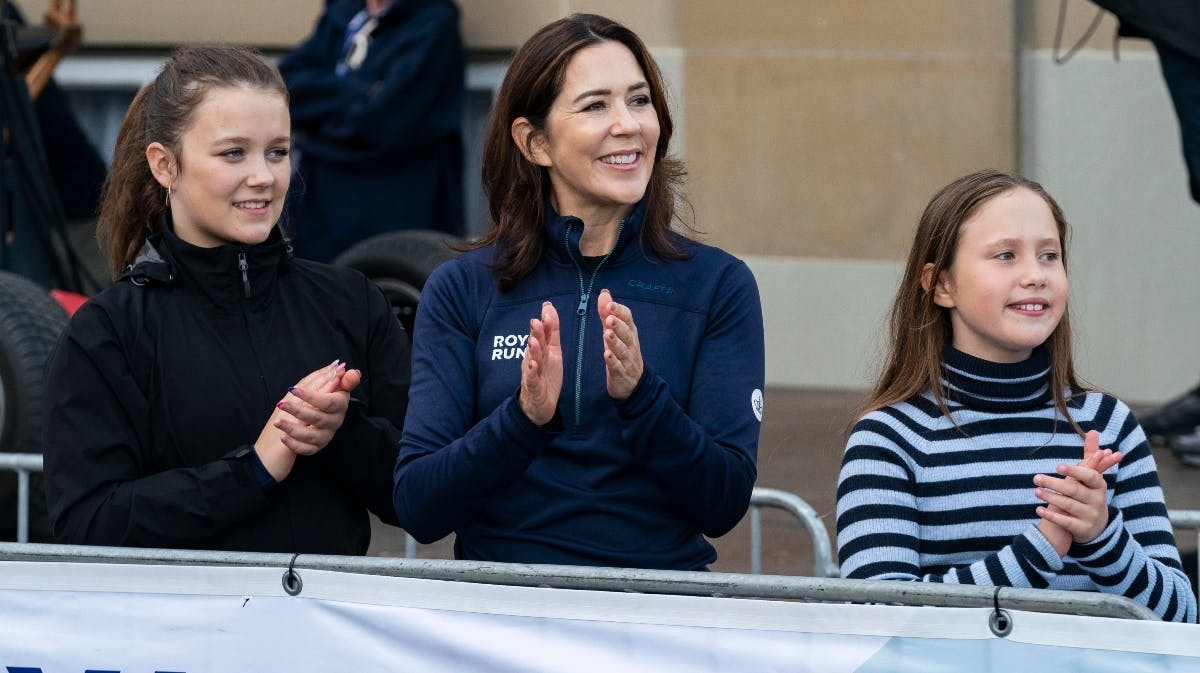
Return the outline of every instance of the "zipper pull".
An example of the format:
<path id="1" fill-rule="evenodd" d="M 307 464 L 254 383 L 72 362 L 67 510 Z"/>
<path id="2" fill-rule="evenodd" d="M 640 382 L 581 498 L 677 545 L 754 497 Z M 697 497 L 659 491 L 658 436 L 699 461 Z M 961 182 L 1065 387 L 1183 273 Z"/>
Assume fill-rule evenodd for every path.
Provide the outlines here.
<path id="1" fill-rule="evenodd" d="M 579 305 L 577 309 L 577 316 L 585 316 L 587 309 L 587 303 L 590 295 L 589 293 L 585 293 L 581 295 L 581 299 Z"/>
<path id="2" fill-rule="evenodd" d="M 248 278 L 248 263 L 244 252 L 238 252 L 238 267 L 241 273 L 245 298 L 251 298 L 251 290 Z"/>

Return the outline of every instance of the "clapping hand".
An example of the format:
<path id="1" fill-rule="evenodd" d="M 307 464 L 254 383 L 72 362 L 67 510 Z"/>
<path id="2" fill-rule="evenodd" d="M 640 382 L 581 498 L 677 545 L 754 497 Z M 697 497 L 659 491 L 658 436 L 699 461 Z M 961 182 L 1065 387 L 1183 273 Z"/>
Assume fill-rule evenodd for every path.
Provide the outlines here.
<path id="1" fill-rule="evenodd" d="M 605 362 L 608 394 L 614 399 L 621 400 L 627 399 L 641 379 L 644 367 L 637 330 L 629 307 L 614 302 L 609 291 L 605 289 L 600 292 L 597 302 L 597 306 L 603 329 L 604 351 L 603 356 Z"/>
<path id="2" fill-rule="evenodd" d="M 540 317 L 530 320 L 530 332 L 521 369 L 521 384 L 518 396 L 520 408 L 532 422 L 538 425 L 545 425 L 554 417 L 563 381 L 563 364 L 558 315 L 552 303 L 548 301 L 543 303 Z"/>
<path id="3" fill-rule="evenodd" d="M 1101 473 L 1120 462 L 1124 454 L 1099 447 L 1099 433 L 1093 430 L 1085 435 L 1084 458 L 1078 465 L 1061 464 L 1056 467 L 1061 478 L 1040 474 L 1034 476 L 1035 495 L 1047 504 L 1036 509 L 1042 520 L 1039 527 L 1061 557 L 1066 554 L 1072 543 L 1085 543 L 1093 541 L 1108 526 L 1107 485 Z"/>

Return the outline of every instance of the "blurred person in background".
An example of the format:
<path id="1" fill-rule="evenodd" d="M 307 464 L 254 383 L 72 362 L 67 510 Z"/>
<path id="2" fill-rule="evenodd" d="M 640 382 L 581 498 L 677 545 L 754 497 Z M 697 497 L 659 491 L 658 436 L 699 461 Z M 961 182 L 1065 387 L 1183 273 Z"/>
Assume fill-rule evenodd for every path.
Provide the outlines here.
<path id="1" fill-rule="evenodd" d="M 462 176 L 462 127 L 464 112 L 464 51 L 459 30 L 459 12 L 451 0 L 331 0 L 309 38 L 279 63 L 289 92 L 295 141 L 295 178 L 289 200 L 288 227 L 299 257 L 328 262 L 351 245 L 377 234 L 400 229 L 432 229 L 458 235 L 463 229 Z"/>

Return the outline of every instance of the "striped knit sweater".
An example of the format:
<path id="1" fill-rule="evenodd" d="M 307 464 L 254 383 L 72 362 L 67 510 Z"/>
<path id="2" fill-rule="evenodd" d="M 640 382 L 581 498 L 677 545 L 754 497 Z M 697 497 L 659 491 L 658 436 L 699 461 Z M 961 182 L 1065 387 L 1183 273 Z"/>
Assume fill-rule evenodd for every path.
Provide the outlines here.
<path id="1" fill-rule="evenodd" d="M 1153 459 L 1143 432 L 1129 409 L 1118 399 L 1093 391 L 1070 400 L 1071 415 L 1084 431 L 1098 430 L 1101 447 L 1123 451 L 1123 461 L 1103 474 L 1108 485 L 1109 524 L 1094 542 L 1073 545 L 1062 559 L 1038 530 L 1033 474 L 1055 475 L 1056 465 L 1081 461 L 1083 440 L 1055 410 L 1048 386 L 1048 357 L 1040 348 L 1026 362 L 999 365 L 947 348 L 943 378 L 953 422 L 939 408 L 931 392 L 866 414 L 853 428 L 843 460 L 838 490 L 837 525 L 840 563 L 843 577 L 1095 591 L 1124 595 L 1150 608 L 1166 621 L 1196 621 L 1197 605 L 1179 558 Z"/>

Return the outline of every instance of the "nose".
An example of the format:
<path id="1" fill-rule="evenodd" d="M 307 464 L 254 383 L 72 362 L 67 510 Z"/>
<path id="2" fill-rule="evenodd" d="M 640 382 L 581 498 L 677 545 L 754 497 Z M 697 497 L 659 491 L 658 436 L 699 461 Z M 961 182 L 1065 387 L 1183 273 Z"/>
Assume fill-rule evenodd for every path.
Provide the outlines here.
<path id="1" fill-rule="evenodd" d="M 260 157 L 253 160 L 248 169 L 248 174 L 246 180 L 247 185 L 253 187 L 266 187 L 272 185 L 275 181 L 275 176 L 265 158 Z"/>
<path id="2" fill-rule="evenodd" d="M 611 130 L 613 135 L 631 135 L 637 133 L 640 129 L 641 124 L 638 120 L 632 113 L 627 105 L 621 104 L 612 106 L 613 114 Z"/>
<path id="3" fill-rule="evenodd" d="M 1022 266 L 1021 273 L 1022 285 L 1028 287 L 1041 287 L 1045 285 L 1047 276 L 1046 271 L 1043 267 L 1039 259 L 1034 258 L 1025 262 Z"/>

